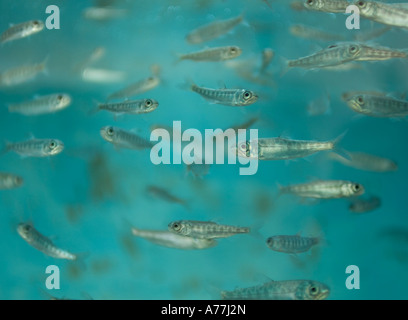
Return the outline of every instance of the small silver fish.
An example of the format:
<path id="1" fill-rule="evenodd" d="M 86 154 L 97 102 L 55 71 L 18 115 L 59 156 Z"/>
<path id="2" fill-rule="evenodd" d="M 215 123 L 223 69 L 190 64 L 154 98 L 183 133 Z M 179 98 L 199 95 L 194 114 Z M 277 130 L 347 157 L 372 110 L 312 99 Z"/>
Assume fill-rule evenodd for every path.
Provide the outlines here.
<path id="1" fill-rule="evenodd" d="M 152 76 L 145 79 L 139 81 L 127 87 L 108 96 L 108 100 L 116 99 L 129 98 L 148 91 L 153 89 L 159 85 L 160 83 L 160 78 L 156 76 Z"/>
<path id="2" fill-rule="evenodd" d="M 33 138 L 28 140 L 19 142 L 6 142 L 6 146 L 4 152 L 8 152 L 11 151 L 16 153 L 24 157 L 44 157 L 53 156 L 58 154 L 62 152 L 64 148 L 64 145 L 62 141 L 55 139 L 37 139 Z"/>
<path id="3" fill-rule="evenodd" d="M 61 259 L 74 260 L 78 259 L 76 255 L 69 252 L 61 249 L 55 246 L 51 240 L 40 233 L 29 223 L 20 223 L 17 228 L 18 234 L 30 245 L 36 249 L 51 257 Z"/>
<path id="4" fill-rule="evenodd" d="M 245 234 L 250 232 L 250 228 L 246 227 L 238 227 L 226 225 L 220 225 L 214 222 L 208 221 L 181 220 L 177 221 L 171 222 L 168 226 L 169 231 L 180 235 L 200 239 L 205 239 L 224 238 L 232 236 L 238 234 Z"/>
<path id="5" fill-rule="evenodd" d="M 219 37 L 224 34 L 228 33 L 231 30 L 237 25 L 243 21 L 243 15 L 225 20 L 217 20 L 208 24 L 202 26 L 190 32 L 186 37 L 187 42 L 191 44 L 197 44 L 209 41 Z"/>
<path id="6" fill-rule="evenodd" d="M 10 28 L 3 32 L 0 38 L 1 43 L 4 43 L 18 39 L 24 38 L 30 36 L 43 30 L 44 28 L 44 24 L 42 21 L 38 20 L 33 20 L 14 25 L 10 27 Z"/>
<path id="7" fill-rule="evenodd" d="M 363 17 L 376 22 L 381 23 L 386 25 L 399 27 L 408 28 L 408 3 L 387 3 L 372 1 L 359 0 L 354 3 L 359 9 L 359 14 Z"/>
<path id="8" fill-rule="evenodd" d="M 364 213 L 375 210 L 381 206 L 381 200 L 379 197 L 375 196 L 371 196 L 371 197 L 366 199 L 360 198 L 358 198 L 352 201 L 349 206 L 349 210 L 354 213 Z"/>
<path id="9" fill-rule="evenodd" d="M 290 185 L 288 186 L 279 186 L 279 190 L 280 194 L 292 194 L 301 197 L 309 198 L 326 199 L 332 199 L 358 196 L 363 194 L 365 191 L 364 187 L 359 183 L 354 182 L 350 181 L 338 180 L 319 180 L 310 183 Z"/>
<path id="10" fill-rule="evenodd" d="M 270 64 L 275 54 L 273 50 L 270 48 L 265 48 L 262 52 L 262 61 L 260 69 L 260 73 L 265 73 L 265 72 Z"/>
<path id="11" fill-rule="evenodd" d="M 22 114 L 28 116 L 34 115 L 38 115 L 52 113 L 59 111 L 67 107 L 71 104 L 72 100 L 71 96 L 67 94 L 53 94 L 49 95 L 38 97 L 33 100 L 28 101 L 16 104 L 11 104 L 8 108 L 9 112 L 13 112 Z"/>
<path id="12" fill-rule="evenodd" d="M 204 98 L 212 103 L 220 104 L 224 105 L 233 106 L 246 106 L 255 103 L 258 99 L 257 94 L 252 91 L 245 89 L 212 89 L 198 86 L 193 83 L 189 86 L 191 90 L 199 94 Z"/>
<path id="13" fill-rule="evenodd" d="M 346 9 L 350 4 L 347 0 L 305 0 L 304 5 L 307 9 L 317 11 L 332 13 L 345 13 Z"/>
<path id="14" fill-rule="evenodd" d="M 98 104 L 97 110 L 104 110 L 115 113 L 138 114 L 148 113 L 153 111 L 157 108 L 159 104 L 156 100 L 152 99 L 142 99 L 138 100 L 127 100 L 122 102 L 114 103 L 108 103 Z"/>
<path id="15" fill-rule="evenodd" d="M 46 71 L 46 59 L 44 62 L 36 64 L 30 65 L 25 65 L 17 67 L 7 70 L 0 74 L 0 86 L 8 87 L 17 85 L 28 81 L 33 79 L 40 73 Z"/>
<path id="16" fill-rule="evenodd" d="M 234 146 L 237 155 L 244 158 L 263 160 L 286 160 L 304 157 L 306 157 L 310 155 L 322 151 L 333 150 L 340 153 L 344 153 L 338 146 L 338 144 L 345 134 L 344 133 L 332 141 L 295 140 L 277 137 L 278 138 L 260 138 L 256 140 L 249 140 L 238 145 L 238 147 Z"/>
<path id="17" fill-rule="evenodd" d="M 353 168 L 366 171 L 377 172 L 387 172 L 394 171 L 398 170 L 398 166 L 396 162 L 390 159 L 385 158 L 374 155 L 361 152 L 353 152 L 347 151 L 347 155 L 349 156 L 349 160 L 340 155 L 333 153 L 329 154 L 330 158 L 338 161 L 343 164 Z"/>
<path id="18" fill-rule="evenodd" d="M 116 148 L 139 149 L 137 150 L 143 149 L 150 148 L 154 145 L 149 141 L 129 131 L 124 130 L 116 127 L 110 126 L 105 126 L 100 129 L 100 133 L 103 139 L 113 144 Z"/>
<path id="19" fill-rule="evenodd" d="M 321 238 L 317 237 L 302 237 L 298 234 L 296 235 L 281 235 L 269 237 L 266 241 L 267 246 L 271 249 L 275 251 L 292 254 L 302 253 L 307 251 L 313 246 L 319 244 Z"/>
<path id="20" fill-rule="evenodd" d="M 147 230 L 138 229 L 133 227 L 132 230 L 132 234 L 138 237 L 143 238 L 155 244 L 167 247 L 186 250 L 205 249 L 214 247 L 218 244 L 216 240 L 212 239 L 197 239 L 195 238 L 182 236 L 169 231 Z"/>
<path id="21" fill-rule="evenodd" d="M 226 300 L 323 300 L 327 298 L 330 293 L 329 287 L 322 283 L 311 280 L 288 280 L 284 281 L 271 281 L 261 285 L 244 288 L 239 288 L 232 291 L 221 291 L 221 299 Z"/>
<path id="22" fill-rule="evenodd" d="M 179 60 L 190 60 L 197 61 L 214 62 L 228 60 L 233 59 L 241 55 L 242 49 L 236 46 L 224 46 L 226 47 L 221 47 L 207 48 L 196 52 L 185 54 L 179 56 Z"/>
<path id="23" fill-rule="evenodd" d="M 369 116 L 376 117 L 386 117 L 391 118 L 406 117 L 408 114 L 408 101 L 395 98 L 380 94 L 371 94 L 362 92 L 354 95 L 347 94 L 343 94 L 343 99 L 347 104 L 350 108 L 356 112 Z"/>
<path id="24" fill-rule="evenodd" d="M 12 189 L 20 187 L 23 183 L 24 181 L 22 177 L 13 174 L 7 173 L 0 173 L 0 190 Z"/>
<path id="25" fill-rule="evenodd" d="M 290 26 L 289 30 L 292 35 L 302 38 L 315 40 L 328 41 L 343 41 L 344 37 L 340 35 L 334 34 L 329 33 L 321 29 L 301 24 L 297 24 Z"/>

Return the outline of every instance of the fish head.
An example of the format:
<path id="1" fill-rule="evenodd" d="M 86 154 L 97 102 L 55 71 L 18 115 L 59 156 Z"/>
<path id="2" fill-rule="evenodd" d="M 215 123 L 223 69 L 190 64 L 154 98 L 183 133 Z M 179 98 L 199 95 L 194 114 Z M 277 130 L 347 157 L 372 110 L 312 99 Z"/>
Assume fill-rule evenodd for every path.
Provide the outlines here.
<path id="1" fill-rule="evenodd" d="M 361 195 L 365 192 L 365 188 L 359 183 L 351 182 L 347 182 L 343 184 L 342 189 L 344 195 L 347 196 L 357 196 Z"/>
<path id="2" fill-rule="evenodd" d="M 364 95 L 358 95 L 348 96 L 347 94 L 343 94 L 343 99 L 351 109 L 359 113 L 365 113 L 366 107 L 366 99 Z"/>
<path id="3" fill-rule="evenodd" d="M 344 49 L 345 49 L 344 53 L 345 57 L 351 60 L 356 59 L 360 54 L 362 50 L 362 46 L 356 43 L 351 43 L 347 45 L 346 45 Z"/>
<path id="4" fill-rule="evenodd" d="M 375 7 L 375 3 L 371 2 L 372 1 L 359 0 L 355 2 L 354 5 L 357 6 L 360 12 L 360 14 L 368 16 L 370 16 L 373 11 Z"/>
<path id="5" fill-rule="evenodd" d="M 70 95 L 66 94 L 60 94 L 56 96 L 57 104 L 58 109 L 61 109 L 66 107 L 70 105 L 72 101 L 72 99 Z"/>
<path id="6" fill-rule="evenodd" d="M 256 94 L 252 91 L 243 89 L 240 93 L 239 96 L 238 101 L 240 101 L 240 105 L 249 105 L 255 103 L 258 99 L 258 95 Z"/>
<path id="7" fill-rule="evenodd" d="M 235 58 L 241 55 L 242 53 L 242 49 L 236 46 L 230 46 L 226 48 L 226 49 L 223 53 L 223 58 L 226 59 L 230 59 Z"/>
<path id="8" fill-rule="evenodd" d="M 256 140 L 253 140 L 249 141 L 244 141 L 240 142 L 237 146 L 232 147 L 238 157 L 239 156 L 245 158 L 257 159 L 258 157 L 258 141 Z"/>
<path id="9" fill-rule="evenodd" d="M 266 241 L 267 246 L 270 248 L 274 248 L 275 243 L 276 245 L 275 238 L 276 237 L 269 237 Z"/>
<path id="10" fill-rule="evenodd" d="M 142 105 L 142 110 L 147 113 L 148 112 L 150 112 L 154 110 L 158 107 L 159 104 L 158 101 L 157 101 L 153 99 L 144 99 Z"/>
<path id="11" fill-rule="evenodd" d="M 303 296 L 305 300 L 323 300 L 327 298 L 330 293 L 330 290 L 328 286 L 322 283 L 315 281 L 307 281 L 306 284 L 301 289 L 303 292 L 302 296 Z"/>
<path id="12" fill-rule="evenodd" d="M 45 27 L 43 22 L 39 20 L 35 20 L 31 22 L 31 27 L 33 31 L 38 32 L 44 29 L 44 27 Z"/>
<path id="13" fill-rule="evenodd" d="M 321 10 L 324 6 L 324 2 L 321 0 L 306 0 L 304 1 L 304 5 L 307 9 L 316 10 Z"/>
<path id="14" fill-rule="evenodd" d="M 30 223 L 19 223 L 17 227 L 17 231 L 18 233 L 23 239 L 28 240 L 30 237 L 33 227 Z"/>
<path id="15" fill-rule="evenodd" d="M 24 181 L 22 177 L 18 176 L 14 176 L 14 175 L 9 177 L 9 184 L 13 187 L 18 187 L 22 185 Z"/>
<path id="16" fill-rule="evenodd" d="M 63 151 L 64 147 L 64 143 L 62 141 L 55 139 L 52 139 L 45 141 L 43 145 L 43 153 L 46 155 L 54 155 L 58 154 Z"/>
<path id="17" fill-rule="evenodd" d="M 190 229 L 188 224 L 183 222 L 184 221 L 173 221 L 175 222 L 171 222 L 168 226 L 169 231 L 173 232 L 174 233 L 186 236 L 187 235 L 190 233 Z"/>
<path id="18" fill-rule="evenodd" d="M 116 133 L 116 129 L 112 126 L 105 126 L 100 129 L 100 133 L 103 139 L 109 142 L 114 142 L 115 140 Z"/>

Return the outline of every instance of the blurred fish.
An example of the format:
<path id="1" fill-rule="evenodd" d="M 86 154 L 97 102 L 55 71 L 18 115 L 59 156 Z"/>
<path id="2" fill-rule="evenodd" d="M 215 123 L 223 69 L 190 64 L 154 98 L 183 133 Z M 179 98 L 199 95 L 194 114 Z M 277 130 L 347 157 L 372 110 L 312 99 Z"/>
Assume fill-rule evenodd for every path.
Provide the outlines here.
<path id="1" fill-rule="evenodd" d="M 149 148 L 153 146 L 152 142 L 141 137 L 132 132 L 121 129 L 116 127 L 110 126 L 105 126 L 100 129 L 100 133 L 103 139 L 113 144 L 116 148 L 139 149 L 137 150 Z"/>
<path id="2" fill-rule="evenodd" d="M 187 166 L 186 172 L 188 173 L 190 172 L 192 173 L 194 177 L 198 178 L 202 178 L 201 179 L 209 173 L 210 165 L 211 164 L 205 164 L 203 161 L 201 164 L 195 163 L 188 165 Z"/>
<path id="3" fill-rule="evenodd" d="M 265 73 L 266 70 L 270 64 L 274 56 L 274 51 L 270 48 L 265 48 L 262 52 L 262 61 L 260 69 L 260 74 Z"/>
<path id="4" fill-rule="evenodd" d="M 292 194 L 301 197 L 309 198 L 326 199 L 333 199 L 338 198 L 353 197 L 357 196 L 362 195 L 365 191 L 364 187 L 359 183 L 354 182 L 350 181 L 340 180 L 320 180 L 309 183 L 284 186 L 279 186 L 279 194 Z"/>
<path id="5" fill-rule="evenodd" d="M 243 15 L 225 20 L 217 20 L 193 30 L 187 34 L 186 39 L 188 43 L 193 44 L 197 44 L 209 41 L 219 37 L 227 33 L 231 30 L 237 25 L 243 21 Z"/>
<path id="6" fill-rule="evenodd" d="M 62 152 L 64 148 L 64 145 L 62 141 L 55 139 L 38 139 L 32 138 L 26 141 L 18 142 L 6 142 L 6 144 L 4 152 L 8 152 L 11 151 L 16 153 L 24 157 L 44 157 L 53 156 L 58 154 Z"/>
<path id="7" fill-rule="evenodd" d="M 115 83 L 124 81 L 126 78 L 126 73 L 121 71 L 104 69 L 88 68 L 84 68 L 81 74 L 83 80 L 87 82 L 102 83 Z"/>
<path id="8" fill-rule="evenodd" d="M 106 21 L 114 19 L 122 18 L 128 14 L 128 11 L 125 9 L 121 9 L 110 7 L 88 7 L 83 10 L 83 15 L 86 19 L 91 20 L 102 21 Z"/>
<path id="9" fill-rule="evenodd" d="M 72 100 L 71 96 L 67 94 L 60 93 L 58 94 L 54 94 L 36 97 L 34 100 L 26 101 L 21 103 L 15 104 L 11 104 L 8 108 L 9 112 L 13 113 L 13 112 L 22 114 L 28 116 L 45 114 L 52 113 L 59 111 L 66 108 L 71 104 Z"/>
<path id="10" fill-rule="evenodd" d="M 271 281 L 261 285 L 244 288 L 239 288 L 232 291 L 221 291 L 221 299 L 226 300 L 323 300 L 327 298 L 331 290 L 326 285 L 316 281 L 308 280 L 287 280 L 285 281 Z"/>
<path id="11" fill-rule="evenodd" d="M 308 39 L 316 40 L 329 41 L 342 41 L 345 39 L 344 36 L 336 34 L 332 34 L 320 29 L 313 27 L 305 25 L 300 24 L 296 24 L 291 26 L 290 26 L 289 30 L 292 35 L 303 38 Z"/>
<path id="12" fill-rule="evenodd" d="M 207 48 L 200 51 L 195 52 L 187 54 L 179 55 L 179 60 L 183 60 L 204 61 L 211 62 L 222 61 L 226 60 L 233 59 L 241 55 L 242 49 L 236 46 L 224 46 L 226 47 L 221 47 Z"/>
<path id="13" fill-rule="evenodd" d="M 85 60 L 78 64 L 76 68 L 81 71 L 83 71 L 85 68 L 99 60 L 105 55 L 106 51 L 107 50 L 103 47 L 96 47 L 91 53 Z"/>
<path id="14" fill-rule="evenodd" d="M 0 40 L 2 44 L 11 41 L 18 39 L 24 38 L 30 36 L 43 30 L 44 28 L 44 24 L 42 21 L 38 20 L 33 20 L 31 21 L 25 22 L 15 25 L 13 25 L 8 29 L 2 33 Z"/>
<path id="15" fill-rule="evenodd" d="M 24 181 L 22 177 L 13 174 L 7 173 L 0 172 L 0 190 L 12 189 L 20 187 L 23 183 Z"/>
<path id="16" fill-rule="evenodd" d="M 371 197 L 366 199 L 360 198 L 355 199 L 350 203 L 349 208 L 350 211 L 356 213 L 364 213 L 372 211 L 380 207 L 381 205 L 381 200 L 379 197 L 375 196 L 371 196 Z"/>
<path id="17" fill-rule="evenodd" d="M 13 68 L 6 71 L 0 74 L 0 86 L 4 86 L 7 87 L 17 85 L 28 81 L 34 79 L 40 72 L 45 72 L 46 68 L 47 58 L 44 62 L 36 64 L 30 65 L 25 65 Z"/>
<path id="18" fill-rule="evenodd" d="M 373 21 L 387 25 L 399 27 L 408 28 L 408 3 L 387 3 L 372 1 L 359 0 L 354 3 L 359 9 L 359 14 L 363 17 Z"/>
<path id="19" fill-rule="evenodd" d="M 182 236 L 169 231 L 147 230 L 138 229 L 133 227 L 132 230 L 133 235 L 143 238 L 155 244 L 167 247 L 186 250 L 203 249 L 212 248 L 218 244 L 216 240 L 212 239 L 197 239 L 195 238 Z"/>
<path id="20" fill-rule="evenodd" d="M 250 228 L 246 227 L 238 227 L 226 225 L 220 225 L 214 222 L 208 221 L 179 220 L 181 221 L 177 221 L 171 222 L 168 226 L 169 231 L 183 236 L 195 238 L 200 239 L 205 239 L 224 238 L 232 236 L 238 234 L 245 234 L 250 232 Z"/>
<path id="21" fill-rule="evenodd" d="M 320 243 L 320 237 L 301 237 L 299 233 L 293 236 L 291 235 L 281 235 L 269 237 L 266 241 L 267 246 L 274 251 L 292 254 L 302 253 L 308 251 L 312 247 Z"/>
<path id="22" fill-rule="evenodd" d="M 129 98 L 148 91 L 153 89 L 159 85 L 160 83 L 160 78 L 156 76 L 152 76 L 145 79 L 139 81 L 127 87 L 108 96 L 108 100 L 115 99 Z"/>
<path id="23" fill-rule="evenodd" d="M 165 189 L 158 186 L 150 185 L 151 186 L 147 186 L 146 190 L 152 195 L 158 198 L 171 203 L 177 203 L 189 208 L 188 202 L 187 201 L 177 197 L 173 195 Z"/>
<path id="24" fill-rule="evenodd" d="M 397 163 L 390 159 L 385 158 L 361 152 L 353 152 L 347 151 L 349 158 L 347 159 L 337 154 L 333 153 L 329 154 L 330 158 L 331 158 L 347 166 L 352 167 L 356 169 L 367 171 L 376 172 L 382 172 L 397 171 L 398 167 Z"/>
<path id="25" fill-rule="evenodd" d="M 293 140 L 279 137 L 275 138 L 260 138 L 256 140 L 249 140 L 239 145 L 238 147 L 234 146 L 237 155 L 241 157 L 262 160 L 286 160 L 308 156 L 321 151 L 332 150 L 343 155 L 344 152 L 338 146 L 340 140 L 344 137 L 345 133 L 344 133 L 332 141 L 323 141 Z"/>
<path id="26" fill-rule="evenodd" d="M 304 5 L 306 8 L 310 10 L 326 12 L 331 13 L 345 13 L 346 9 L 350 4 L 347 0 L 305 0 Z"/>
<path id="27" fill-rule="evenodd" d="M 295 11 L 302 11 L 307 10 L 306 6 L 305 6 L 303 1 L 292 1 L 290 4 L 291 9 Z"/>
<path id="28" fill-rule="evenodd" d="M 359 42 L 362 42 L 371 40 L 375 38 L 377 38 L 389 31 L 391 28 L 390 26 L 386 26 L 386 27 L 374 29 L 374 30 L 363 31 L 359 30 L 361 31 L 355 35 L 354 39 Z"/>
<path id="29" fill-rule="evenodd" d="M 114 103 L 102 103 L 97 105 L 96 111 L 105 110 L 113 113 L 122 114 L 139 114 L 148 113 L 153 111 L 157 108 L 159 104 L 156 100 L 152 99 L 141 99 L 139 100 L 126 100 L 122 102 Z"/>
<path id="30" fill-rule="evenodd" d="M 317 116 L 326 114 L 330 113 L 330 96 L 325 94 L 321 97 L 317 99 L 310 102 L 307 106 L 307 112 L 309 116 Z"/>
<path id="31" fill-rule="evenodd" d="M 355 95 L 348 93 L 343 94 L 343 99 L 347 104 L 350 108 L 356 112 L 369 116 L 376 117 L 387 117 L 391 118 L 406 117 L 408 114 L 408 101 L 395 98 L 382 94 L 364 93 L 362 92 Z"/>
<path id="32" fill-rule="evenodd" d="M 75 260 L 77 259 L 77 256 L 69 252 L 56 247 L 50 239 L 44 236 L 35 229 L 31 224 L 27 223 L 20 223 L 17 228 L 18 234 L 30 245 L 36 249 L 51 257 L 60 259 Z"/>
<path id="33" fill-rule="evenodd" d="M 258 99 L 257 94 L 252 91 L 245 89 L 213 89 L 202 87 L 200 87 L 193 83 L 191 83 L 190 88 L 193 91 L 199 94 L 208 101 L 212 103 L 225 105 L 232 106 L 246 106 L 255 103 Z"/>

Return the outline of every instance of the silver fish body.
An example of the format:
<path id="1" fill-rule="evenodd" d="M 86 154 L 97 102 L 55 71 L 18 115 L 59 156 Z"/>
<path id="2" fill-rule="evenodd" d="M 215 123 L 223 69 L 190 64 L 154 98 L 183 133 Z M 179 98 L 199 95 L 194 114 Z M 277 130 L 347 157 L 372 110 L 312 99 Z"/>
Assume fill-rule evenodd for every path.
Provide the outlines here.
<path id="1" fill-rule="evenodd" d="M 169 231 L 145 230 L 134 228 L 132 228 L 132 234 L 138 237 L 143 238 L 155 244 L 166 247 L 187 250 L 195 250 L 211 248 L 218 244 L 216 240 L 210 239 L 197 239 L 195 238 L 182 236 Z"/>
<path id="2" fill-rule="evenodd" d="M 258 96 L 252 91 L 244 89 L 212 89 L 208 88 L 200 87 L 194 84 L 191 85 L 191 90 L 199 94 L 207 100 L 213 103 L 231 106 L 246 106 L 254 103 L 258 100 Z"/>
<path id="3" fill-rule="evenodd" d="M 17 228 L 18 234 L 30 245 L 36 249 L 51 257 L 61 259 L 74 260 L 78 259 L 76 255 L 55 246 L 51 240 L 40 233 L 31 225 L 28 223 L 20 223 Z"/>
<path id="4" fill-rule="evenodd" d="M 243 21 L 243 15 L 224 20 L 218 20 L 202 26 L 190 32 L 186 37 L 187 42 L 191 44 L 197 44 L 209 41 L 219 37 L 224 34 L 225 34 L 231 30 L 237 25 Z"/>
<path id="5" fill-rule="evenodd" d="M 302 253 L 308 251 L 310 248 L 319 243 L 320 239 L 317 237 L 302 237 L 299 235 L 280 235 L 276 236 L 269 237 L 266 241 L 267 246 L 274 251 L 292 254 Z"/>
<path id="6" fill-rule="evenodd" d="M 108 97 L 108 100 L 114 99 L 118 99 L 129 98 L 135 96 L 153 89 L 159 85 L 160 83 L 160 78 L 156 76 L 152 76 L 145 79 L 144 79 L 132 84 L 127 87 L 112 94 Z"/>
<path id="7" fill-rule="evenodd" d="M 11 151 L 16 153 L 24 157 L 44 157 L 53 156 L 58 154 L 62 152 L 64 148 L 64 145 L 62 141 L 55 139 L 37 139 L 33 138 L 25 141 L 17 142 L 7 142 L 5 150 L 6 152 Z"/>
<path id="8" fill-rule="evenodd" d="M 26 82 L 33 79 L 40 73 L 45 71 L 46 67 L 46 61 L 38 64 L 29 65 L 25 65 L 17 67 L 7 70 L 0 74 L 0 86 L 8 87 L 18 85 Z"/>
<path id="9" fill-rule="evenodd" d="M 343 164 L 353 168 L 366 171 L 377 172 L 386 172 L 395 171 L 399 168 L 396 162 L 390 159 L 377 156 L 361 152 L 352 152 L 346 151 L 349 156 L 349 160 L 337 154 L 332 153 L 330 156 L 331 158 L 336 160 Z"/>
<path id="10" fill-rule="evenodd" d="M 224 238 L 232 236 L 238 234 L 245 234 L 250 232 L 250 228 L 246 227 L 238 227 L 226 225 L 220 225 L 214 222 L 199 221 L 189 220 L 182 220 L 178 221 L 171 222 L 168 226 L 169 231 L 180 235 L 200 239 L 205 239 Z"/>
<path id="11" fill-rule="evenodd" d="M 207 48 L 203 50 L 191 53 L 185 54 L 179 56 L 179 60 L 205 61 L 210 62 L 224 61 L 225 60 L 233 59 L 241 55 L 242 49 L 236 46 L 227 46 L 224 47 Z"/>
<path id="12" fill-rule="evenodd" d="M 67 107 L 71 104 L 72 98 L 67 94 L 52 94 L 50 95 L 42 96 L 30 101 L 28 101 L 16 104 L 11 104 L 8 108 L 9 112 L 19 113 L 27 116 L 44 114 L 57 112 Z"/>
<path id="13" fill-rule="evenodd" d="M 330 199 L 352 197 L 362 195 L 365 191 L 363 186 L 359 183 L 354 182 L 350 181 L 340 180 L 320 180 L 309 183 L 292 185 L 286 186 L 280 186 L 279 190 L 281 194 L 292 194 L 301 197 L 309 198 L 326 199 Z"/>
<path id="14" fill-rule="evenodd" d="M 148 113 L 153 111 L 157 108 L 159 104 L 156 100 L 152 99 L 142 99 L 138 100 L 127 100 L 122 102 L 114 103 L 108 103 L 98 104 L 98 110 L 104 110 L 115 113 L 137 114 Z"/>
<path id="15" fill-rule="evenodd" d="M 145 139 L 132 132 L 121 129 L 116 127 L 110 126 L 105 126 L 100 129 L 100 133 L 103 139 L 111 143 L 116 147 L 121 148 L 134 149 L 138 149 L 138 150 L 150 148 L 153 146 L 152 142 Z"/>
<path id="16" fill-rule="evenodd" d="M 408 7 L 406 3 L 387 3 L 372 1 L 358 0 L 354 4 L 358 7 L 360 11 L 361 16 L 370 20 L 387 25 L 392 26 L 408 28 Z"/>
<path id="17" fill-rule="evenodd" d="M 284 281 L 271 281 L 261 285 L 244 288 L 239 288 L 232 291 L 221 291 L 221 298 L 225 300 L 322 300 L 327 298 L 330 292 L 329 287 L 322 283 L 311 280 L 288 280 Z"/>
<path id="18" fill-rule="evenodd" d="M 30 36 L 43 30 L 44 28 L 44 24 L 42 21 L 38 20 L 33 20 L 14 25 L 10 27 L 10 28 L 3 32 L 0 38 L 1 43 L 4 43 L 18 39 L 24 38 Z"/>
<path id="19" fill-rule="evenodd" d="M 346 9 L 350 4 L 347 0 L 305 0 L 304 5 L 307 9 L 317 11 L 332 13 L 345 13 Z"/>
<path id="20" fill-rule="evenodd" d="M 12 189 L 20 187 L 23 183 L 24 181 L 22 177 L 13 174 L 7 173 L 0 173 L 0 190 Z"/>

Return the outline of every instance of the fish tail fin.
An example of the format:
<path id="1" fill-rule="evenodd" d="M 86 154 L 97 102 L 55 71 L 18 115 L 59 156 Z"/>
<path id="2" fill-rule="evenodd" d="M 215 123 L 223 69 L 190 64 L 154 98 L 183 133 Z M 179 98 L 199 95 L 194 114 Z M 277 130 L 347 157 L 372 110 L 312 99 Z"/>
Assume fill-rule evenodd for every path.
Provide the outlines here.
<path id="1" fill-rule="evenodd" d="M 192 79 L 190 78 L 186 78 L 184 82 L 185 83 L 180 84 L 179 87 L 180 89 L 188 91 L 192 91 L 193 87 L 196 86 Z"/>
<path id="2" fill-rule="evenodd" d="M 87 111 L 87 115 L 90 116 L 91 116 L 97 113 L 101 110 L 100 107 L 101 102 L 100 104 L 100 102 L 94 99 L 93 98 L 93 103 L 94 105 Z"/>
<path id="3" fill-rule="evenodd" d="M 344 158 L 348 160 L 352 159 L 351 158 L 350 155 L 346 150 L 339 146 L 339 144 L 346 134 L 347 134 L 348 130 L 345 131 L 332 141 L 332 151 Z"/>
<path id="4" fill-rule="evenodd" d="M 287 58 L 281 56 L 279 59 L 280 61 L 281 69 L 280 73 L 280 77 L 282 77 L 290 70 L 289 61 Z"/>
<path id="5" fill-rule="evenodd" d="M 10 150 L 10 146 L 11 144 L 8 140 L 4 140 L 3 144 L 4 144 L 0 151 L 0 156 L 1 156 L 5 154 Z"/>

